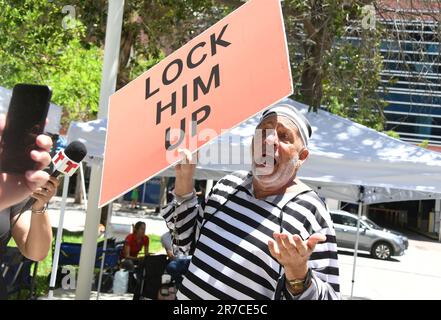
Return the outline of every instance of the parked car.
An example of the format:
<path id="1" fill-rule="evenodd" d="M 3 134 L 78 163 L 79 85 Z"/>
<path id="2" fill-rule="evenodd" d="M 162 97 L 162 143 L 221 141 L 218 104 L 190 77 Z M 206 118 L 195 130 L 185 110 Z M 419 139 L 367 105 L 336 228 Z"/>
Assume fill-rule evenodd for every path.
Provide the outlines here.
<path id="1" fill-rule="evenodd" d="M 402 256 L 408 247 L 408 238 L 405 236 L 397 232 L 389 230 L 379 226 L 371 220 L 364 216 L 362 216 L 360 220 L 359 239 L 358 249 L 364 251 L 370 252 L 373 257 L 378 259 L 385 260 L 389 259 L 392 256 Z M 336 233 L 337 246 L 341 248 L 355 249 L 356 236 L 357 232 L 357 224 L 358 216 L 348 212 L 340 210 L 332 210 L 330 211 Z"/>

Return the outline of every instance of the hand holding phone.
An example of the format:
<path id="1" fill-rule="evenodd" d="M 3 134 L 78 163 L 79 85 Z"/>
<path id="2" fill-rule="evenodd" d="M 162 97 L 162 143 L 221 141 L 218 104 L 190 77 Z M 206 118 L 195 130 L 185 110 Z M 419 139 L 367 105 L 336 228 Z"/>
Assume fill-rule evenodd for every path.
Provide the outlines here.
<path id="1" fill-rule="evenodd" d="M 15 204 L 27 198 L 34 191 L 45 184 L 49 179 L 49 174 L 41 170 L 50 165 L 51 159 L 49 152 L 52 146 L 52 141 L 50 137 L 31 130 L 34 139 L 31 144 L 33 148 L 29 152 L 25 161 L 31 169 L 29 171 L 25 165 L 17 166 L 12 165 L 12 169 L 4 166 L 0 163 L 3 172 L 0 173 L 0 210 Z M 41 124 L 41 131 L 43 130 L 46 119 L 47 111 L 43 110 L 43 115 L 37 116 L 38 112 L 34 113 L 31 121 L 24 123 L 20 123 L 15 127 L 17 117 L 11 117 L 15 120 L 7 122 L 5 115 L 0 115 L 0 141 L 1 151 L 0 161 L 6 158 L 7 162 L 11 161 L 6 153 L 9 148 L 10 142 L 14 143 L 14 137 L 13 132 L 25 127 L 30 128 L 30 122 L 34 122 L 38 119 L 37 123 Z M 14 107 L 12 113 L 21 112 L 20 108 Z M 49 104 L 50 97 L 45 96 L 48 104 Z M 10 110 L 14 103 L 11 97 L 11 103 Z M 11 151 L 13 156 L 13 154 L 20 148 Z M 8 123 L 10 129 L 6 129 Z M 4 140 L 5 136 L 9 138 Z M 19 134 L 23 134 L 22 130 Z M 10 115 L 11 111 L 7 113 Z M 28 101 L 30 100 L 28 95 Z"/>
<path id="2" fill-rule="evenodd" d="M 37 144 L 37 137 L 43 133 L 51 97 L 51 91 L 49 87 L 40 85 L 18 84 L 13 89 L 12 95 L 3 133 L 0 144 L 1 153 L 0 158 L 0 168 L 1 172 L 23 174 L 29 170 L 39 170 L 38 165 L 38 157 L 36 153 L 39 148 Z"/>

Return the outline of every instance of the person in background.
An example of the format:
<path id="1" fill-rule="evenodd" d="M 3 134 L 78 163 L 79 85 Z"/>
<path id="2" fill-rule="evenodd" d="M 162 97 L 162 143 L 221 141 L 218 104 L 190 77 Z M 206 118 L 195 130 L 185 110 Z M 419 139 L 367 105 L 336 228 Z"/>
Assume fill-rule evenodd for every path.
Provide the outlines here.
<path id="1" fill-rule="evenodd" d="M 122 261 L 130 261 L 125 263 L 129 265 L 131 261 L 132 266 L 132 270 L 138 263 L 141 258 L 137 256 L 144 246 L 145 255 L 149 255 L 149 237 L 145 235 L 146 228 L 146 224 L 142 221 L 138 221 L 133 227 L 133 232 L 126 237 L 124 246 L 121 255 Z"/>
<path id="2" fill-rule="evenodd" d="M 137 207 L 138 200 L 139 196 L 139 192 L 138 188 L 136 188 L 132 190 L 131 195 L 131 204 L 130 208 L 132 209 L 136 209 Z"/>
<path id="3" fill-rule="evenodd" d="M 191 256 L 180 255 L 176 247 L 173 246 L 171 233 L 169 231 L 161 236 L 161 243 L 165 250 L 169 259 L 169 263 L 167 264 L 166 271 L 171 276 L 173 281 L 175 282 L 176 288 L 179 288 L 183 278 L 183 275 L 187 270 L 190 262 Z"/>
<path id="4" fill-rule="evenodd" d="M 175 258 L 175 253 L 173 249 L 172 240 L 171 236 L 170 231 L 168 231 L 162 235 L 160 239 L 162 245 L 166 252 L 168 258 L 171 260 Z"/>
<path id="5" fill-rule="evenodd" d="M 205 203 L 206 184 L 206 181 L 202 181 L 200 180 L 195 182 L 195 186 L 196 194 L 198 201 L 198 202 L 200 205 L 204 203 Z"/>
<path id="6" fill-rule="evenodd" d="M 129 271 L 129 284 L 128 291 L 133 293 L 135 288 L 137 284 L 137 280 L 141 278 L 141 268 L 139 267 L 142 262 L 143 257 L 139 257 L 139 254 L 144 247 L 144 254 L 149 256 L 149 237 L 145 235 L 146 228 L 146 224 L 142 221 L 138 221 L 135 225 L 132 226 L 133 231 L 125 239 L 124 247 L 121 252 L 120 260 L 120 267 L 128 271 Z"/>

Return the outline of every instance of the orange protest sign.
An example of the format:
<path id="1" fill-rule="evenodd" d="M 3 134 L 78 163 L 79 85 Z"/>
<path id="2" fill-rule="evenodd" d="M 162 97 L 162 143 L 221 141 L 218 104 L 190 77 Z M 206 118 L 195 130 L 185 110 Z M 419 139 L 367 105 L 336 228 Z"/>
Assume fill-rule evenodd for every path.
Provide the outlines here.
<path id="1" fill-rule="evenodd" d="M 195 151 L 226 129 L 230 129 L 267 107 L 290 95 L 292 91 L 292 84 L 286 39 L 284 29 L 280 0 L 251 0 L 208 29 L 110 97 L 108 120 L 100 200 L 101 207 L 174 164 L 178 158 L 170 158 L 171 153 L 175 155 L 178 147 L 185 147 L 191 151 Z M 213 133 L 209 138 L 199 136 L 205 129 Z"/>

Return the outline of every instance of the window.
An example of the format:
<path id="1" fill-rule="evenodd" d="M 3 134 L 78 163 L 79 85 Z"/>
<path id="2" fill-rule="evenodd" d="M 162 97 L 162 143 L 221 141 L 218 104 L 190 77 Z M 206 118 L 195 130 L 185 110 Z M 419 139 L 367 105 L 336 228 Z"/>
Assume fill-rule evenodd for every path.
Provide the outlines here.
<path id="1" fill-rule="evenodd" d="M 356 227 L 357 225 L 357 220 L 351 217 L 347 216 L 341 216 L 342 220 L 342 223 L 341 224 L 349 226 Z"/>
<path id="2" fill-rule="evenodd" d="M 332 219 L 334 224 L 343 224 L 342 217 L 340 214 L 331 214 Z"/>

